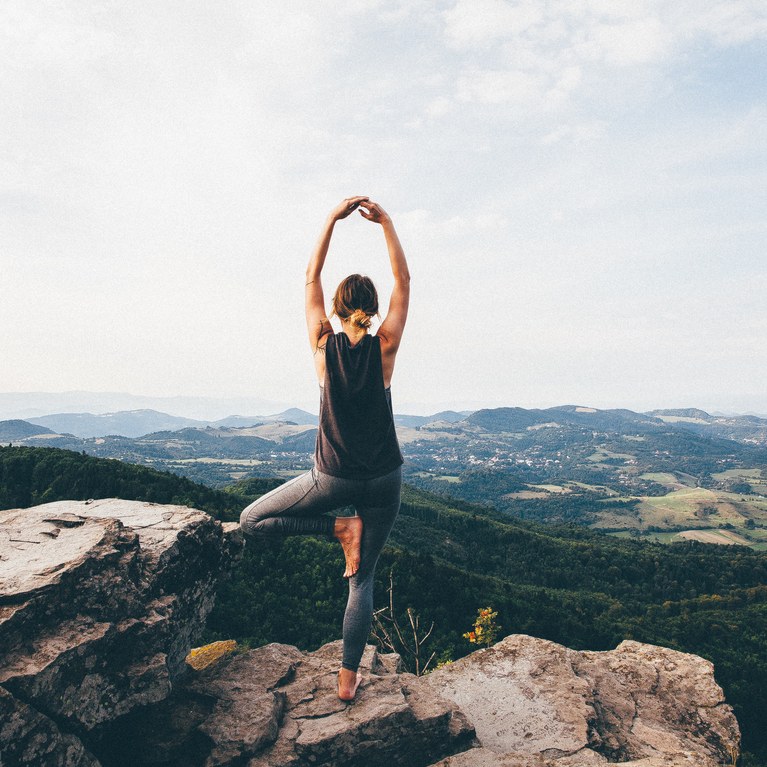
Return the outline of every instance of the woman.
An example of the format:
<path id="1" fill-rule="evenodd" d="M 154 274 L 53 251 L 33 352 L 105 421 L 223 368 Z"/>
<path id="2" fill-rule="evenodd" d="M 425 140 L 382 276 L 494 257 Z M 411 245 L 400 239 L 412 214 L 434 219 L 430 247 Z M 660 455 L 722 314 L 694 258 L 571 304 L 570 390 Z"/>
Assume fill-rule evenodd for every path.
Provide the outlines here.
<path id="1" fill-rule="evenodd" d="M 372 622 L 374 573 L 378 558 L 399 510 L 402 457 L 395 432 L 390 395 L 390 385 L 396 356 L 408 314 L 410 278 L 405 256 L 390 217 L 378 204 L 363 195 L 346 199 L 330 213 L 306 271 L 306 321 L 320 388 L 320 417 L 313 469 L 261 497 L 242 512 L 240 523 L 245 534 L 253 536 L 279 536 L 301 534 L 322 534 L 341 542 L 350 590 L 343 623 L 343 661 L 338 677 L 338 698 L 352 700 L 362 679 L 358 669 Z M 357 209 L 364 218 L 382 227 L 395 280 L 388 313 L 374 336 L 368 332 L 373 317 L 379 314 L 376 288 L 368 278 L 354 273 L 341 282 L 333 297 L 331 314 L 339 317 L 342 331 L 335 334 L 325 311 L 321 275 L 335 224 Z M 356 508 L 355 517 L 333 517 L 327 513 L 350 504 Z"/>

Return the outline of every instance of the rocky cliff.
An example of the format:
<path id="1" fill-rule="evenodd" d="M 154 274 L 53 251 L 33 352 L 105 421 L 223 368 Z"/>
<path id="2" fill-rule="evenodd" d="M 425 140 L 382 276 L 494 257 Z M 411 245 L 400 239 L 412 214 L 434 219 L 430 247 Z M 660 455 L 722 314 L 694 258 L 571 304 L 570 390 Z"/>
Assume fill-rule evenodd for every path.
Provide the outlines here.
<path id="1" fill-rule="evenodd" d="M 219 579 L 225 576 L 243 543 L 234 525 L 223 526 L 205 513 L 186 508 L 110 499 L 90 502 L 60 502 L 27 509 L 0 512 L 0 765 L 104 766 L 161 765 L 168 767 L 347 765 L 478 767 L 485 765 L 564 767 L 608 765 L 721 765 L 733 763 L 739 747 L 739 728 L 706 659 L 628 640 L 606 652 L 577 651 L 531 636 L 515 635 L 419 679 L 401 671 L 398 658 L 368 648 L 363 661 L 365 679 L 353 704 L 342 703 L 336 696 L 337 642 L 308 653 L 280 644 L 227 654 L 196 671 L 184 661 L 210 611 Z"/>

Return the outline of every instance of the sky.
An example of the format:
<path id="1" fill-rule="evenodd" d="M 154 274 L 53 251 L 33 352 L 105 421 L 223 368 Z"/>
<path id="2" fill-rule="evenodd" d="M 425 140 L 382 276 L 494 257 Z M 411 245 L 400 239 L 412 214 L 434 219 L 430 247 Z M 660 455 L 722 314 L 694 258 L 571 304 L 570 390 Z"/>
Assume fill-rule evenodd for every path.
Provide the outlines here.
<path id="1" fill-rule="evenodd" d="M 698 406 L 708 410 L 767 413 L 767 195 L 767 5 L 761 0 L 447 0 L 283 2 L 2 0 L 0 15 L 0 392 L 123 392 L 152 397 L 252 397 L 316 410 L 317 388 L 303 316 L 304 267 L 327 214 L 345 196 L 367 194 L 391 213 L 412 273 L 411 309 L 393 380 L 393 402 L 398 413 L 499 406 L 543 407 L 566 404 L 643 409 Z M 323 278 L 327 299 L 342 277 L 358 271 L 375 279 L 385 308 L 392 283 L 381 228 L 355 215 L 337 225 Z"/>

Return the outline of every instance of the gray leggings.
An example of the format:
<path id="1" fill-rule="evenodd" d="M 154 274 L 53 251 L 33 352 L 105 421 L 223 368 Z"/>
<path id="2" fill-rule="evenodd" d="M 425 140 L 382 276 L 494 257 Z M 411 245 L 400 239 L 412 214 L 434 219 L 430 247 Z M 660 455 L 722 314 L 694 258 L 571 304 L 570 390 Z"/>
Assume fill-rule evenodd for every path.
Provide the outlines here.
<path id="1" fill-rule="evenodd" d="M 399 467 L 391 473 L 369 480 L 356 480 L 340 478 L 319 472 L 316 468 L 291 480 L 263 496 L 244 509 L 240 518 L 240 527 L 246 535 L 266 538 L 300 534 L 324 535 L 333 538 L 334 519 L 328 512 L 352 504 L 363 521 L 360 567 L 356 574 L 349 579 L 349 594 L 343 622 L 343 667 L 354 671 L 358 668 L 371 627 L 373 608 L 373 589 L 376 564 L 399 510 L 402 473 Z"/>

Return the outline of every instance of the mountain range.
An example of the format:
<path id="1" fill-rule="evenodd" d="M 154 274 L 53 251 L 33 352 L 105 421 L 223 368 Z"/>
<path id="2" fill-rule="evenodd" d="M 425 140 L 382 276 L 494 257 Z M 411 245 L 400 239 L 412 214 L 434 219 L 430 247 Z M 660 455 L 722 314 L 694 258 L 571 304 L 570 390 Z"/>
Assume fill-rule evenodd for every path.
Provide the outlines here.
<path id="1" fill-rule="evenodd" d="M 245 428 L 268 423 L 282 422 L 303 426 L 317 426 L 318 416 L 298 408 L 290 408 L 276 414 L 244 416 L 232 415 L 216 420 L 203 420 L 178 416 L 150 409 L 143 409 L 96 414 L 88 412 L 73 413 L 69 412 L 49 414 L 25 419 L 12 419 L 0 422 L 0 441 L 24 438 L 35 435 L 53 433 L 83 438 L 114 436 L 134 438 L 160 432 L 175 431 L 192 428 Z M 457 422 L 470 415 L 470 411 L 443 411 L 432 416 L 396 415 L 395 420 L 398 425 L 414 428 L 436 421 Z"/>
<path id="2" fill-rule="evenodd" d="M 146 396 L 117 392 L 68 391 L 64 392 L 0 392 L 0 419 L 29 419 L 53 413 L 78 413 L 92 411 L 99 413 L 109 413 L 138 410 L 155 410 L 205 421 L 219 419 L 231 413 L 278 412 L 287 408 L 288 404 L 255 397 L 228 397 L 224 398 L 181 396 Z"/>
<path id="3" fill-rule="evenodd" d="M 397 427 L 420 430 L 424 426 L 434 431 L 440 424 L 452 429 L 470 430 L 477 428 L 490 433 L 516 432 L 569 425 L 619 433 L 657 432 L 669 428 L 693 432 L 702 436 L 724 438 L 752 444 L 767 444 L 767 418 L 751 415 L 713 415 L 699 409 L 663 409 L 640 413 L 625 409 L 600 409 L 583 406 L 568 405 L 541 409 L 511 407 L 465 411 L 443 411 L 427 416 L 395 414 Z M 316 415 L 297 408 L 290 408 L 277 414 L 244 416 L 232 415 L 216 420 L 203 420 L 178 416 L 151 409 L 143 409 L 95 414 L 87 412 L 73 413 L 57 413 L 24 419 L 0 420 L 0 442 L 51 433 L 86 438 L 116 436 L 135 438 L 158 432 L 178 431 L 182 429 L 243 428 L 278 422 L 289 423 L 306 427 L 316 427 L 318 420 Z"/>
<path id="4" fill-rule="evenodd" d="M 71 435 L 82 438 L 103 437 L 113 435 L 133 438 L 161 431 L 175 431 L 188 428 L 229 427 L 242 428 L 262 423 L 281 422 L 290 422 L 302 425 L 316 425 L 318 417 L 294 407 L 278 414 L 245 416 L 233 415 L 214 421 L 208 421 L 176 416 L 150 409 L 145 409 L 98 414 L 86 412 L 78 413 L 59 413 L 26 419 L 27 423 L 61 434 Z"/>

